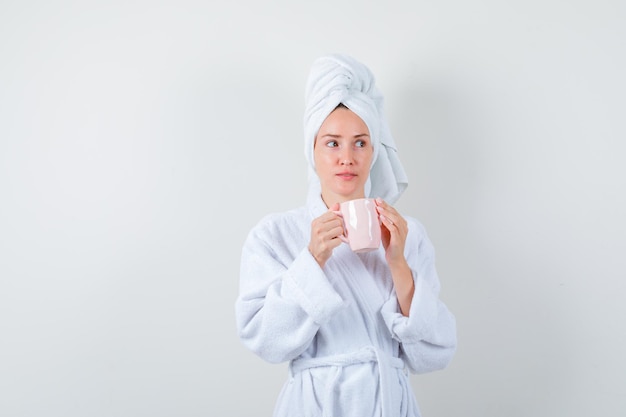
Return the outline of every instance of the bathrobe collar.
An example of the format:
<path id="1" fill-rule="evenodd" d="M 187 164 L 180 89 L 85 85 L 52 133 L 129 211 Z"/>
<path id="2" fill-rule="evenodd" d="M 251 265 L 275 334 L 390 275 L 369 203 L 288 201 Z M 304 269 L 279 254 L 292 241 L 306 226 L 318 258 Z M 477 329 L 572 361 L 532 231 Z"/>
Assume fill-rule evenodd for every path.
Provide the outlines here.
<path id="1" fill-rule="evenodd" d="M 313 219 L 318 217 L 325 213 L 328 209 L 321 196 L 321 187 L 319 181 L 311 181 L 309 185 L 309 190 L 307 196 L 307 204 L 306 204 Z"/>

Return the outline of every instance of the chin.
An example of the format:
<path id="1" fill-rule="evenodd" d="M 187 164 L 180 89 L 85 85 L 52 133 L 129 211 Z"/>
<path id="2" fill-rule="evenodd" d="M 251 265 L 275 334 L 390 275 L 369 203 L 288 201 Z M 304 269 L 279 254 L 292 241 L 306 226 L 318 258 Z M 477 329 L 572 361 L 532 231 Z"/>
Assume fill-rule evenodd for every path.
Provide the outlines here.
<path id="1" fill-rule="evenodd" d="M 358 190 L 352 189 L 348 190 L 342 189 L 344 190 L 338 190 L 337 189 L 336 194 L 341 196 L 347 199 L 354 199 L 359 198 L 362 196 L 364 196 L 364 192 L 362 190 Z"/>
<path id="2" fill-rule="evenodd" d="M 327 186 L 322 185 L 322 188 L 328 190 L 335 195 L 343 198 L 347 200 L 359 198 L 364 196 L 364 185 L 358 184 L 340 184 L 335 183 L 331 184 L 327 184 Z"/>

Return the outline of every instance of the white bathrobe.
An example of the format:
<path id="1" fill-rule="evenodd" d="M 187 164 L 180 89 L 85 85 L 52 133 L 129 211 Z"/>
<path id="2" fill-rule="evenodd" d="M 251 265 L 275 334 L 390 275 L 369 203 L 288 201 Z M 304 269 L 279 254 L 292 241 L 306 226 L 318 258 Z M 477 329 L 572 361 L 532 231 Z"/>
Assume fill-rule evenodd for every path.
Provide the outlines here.
<path id="1" fill-rule="evenodd" d="M 306 206 L 294 210 L 267 216 L 252 229 L 243 247 L 241 263 L 240 293 L 236 303 L 236 316 L 239 335 L 244 345 L 268 362 L 277 363 L 290 361 L 288 378 L 277 401 L 274 416 L 390 417 L 421 416 L 408 377 L 408 372 L 421 373 L 443 369 L 450 361 L 456 349 L 456 326 L 454 317 L 438 298 L 440 286 L 434 263 L 434 249 L 422 225 L 415 219 L 405 216 L 409 226 L 405 254 L 415 281 L 415 290 L 408 318 L 400 313 L 383 248 L 366 254 L 354 254 L 345 243 L 336 248 L 324 268 L 320 268 L 308 249 L 311 221 L 328 210 L 318 194 L 310 194 Z"/>

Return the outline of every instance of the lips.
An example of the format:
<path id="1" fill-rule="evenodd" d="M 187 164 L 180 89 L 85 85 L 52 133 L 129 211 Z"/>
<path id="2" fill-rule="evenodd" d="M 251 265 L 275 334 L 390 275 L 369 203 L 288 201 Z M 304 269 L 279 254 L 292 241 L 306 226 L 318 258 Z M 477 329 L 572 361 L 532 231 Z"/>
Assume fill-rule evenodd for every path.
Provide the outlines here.
<path id="1" fill-rule="evenodd" d="M 353 178 L 357 176 L 355 173 L 349 172 L 341 172 L 335 175 L 339 177 L 341 177 L 340 178 L 348 180 Z"/>

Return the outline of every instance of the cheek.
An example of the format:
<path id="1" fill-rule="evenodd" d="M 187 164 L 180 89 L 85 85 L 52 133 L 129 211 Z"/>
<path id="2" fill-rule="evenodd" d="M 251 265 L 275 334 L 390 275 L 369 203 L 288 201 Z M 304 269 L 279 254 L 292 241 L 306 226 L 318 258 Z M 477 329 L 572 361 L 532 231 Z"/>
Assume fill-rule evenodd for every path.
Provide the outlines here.
<path id="1" fill-rule="evenodd" d="M 316 146 L 314 149 L 313 156 L 313 162 L 316 168 L 322 161 L 322 156 L 321 156 L 319 151 Z"/>
<path id="2" fill-rule="evenodd" d="M 318 176 L 322 176 L 329 171 L 330 161 L 329 155 L 327 155 L 320 151 L 315 150 L 313 155 L 315 168 L 316 172 L 317 172 Z"/>
<path id="3" fill-rule="evenodd" d="M 364 155 L 363 164 L 364 166 L 365 164 L 368 168 L 368 170 L 371 166 L 373 162 L 373 150 L 369 150 L 371 151 L 366 155 Z"/>
<path id="4" fill-rule="evenodd" d="M 328 151 L 326 149 L 322 148 L 321 149 L 317 148 L 315 149 L 314 150 L 314 159 L 317 161 L 323 162 L 328 160 L 330 156 Z"/>
<path id="5" fill-rule="evenodd" d="M 325 172 L 329 172 L 331 168 L 332 164 L 330 160 L 327 156 L 323 156 L 319 158 L 319 162 L 317 166 L 319 166 L 319 169 Z"/>

